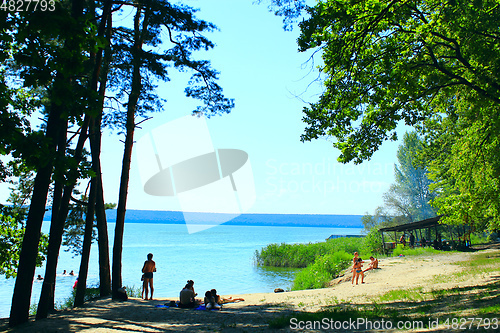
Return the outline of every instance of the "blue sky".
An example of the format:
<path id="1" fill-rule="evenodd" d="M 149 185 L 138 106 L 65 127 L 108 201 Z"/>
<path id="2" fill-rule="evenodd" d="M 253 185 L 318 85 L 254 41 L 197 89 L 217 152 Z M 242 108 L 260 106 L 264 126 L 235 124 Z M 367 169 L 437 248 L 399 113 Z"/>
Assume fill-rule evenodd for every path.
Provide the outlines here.
<path id="1" fill-rule="evenodd" d="M 236 106 L 230 114 L 209 118 L 207 122 L 214 148 L 232 148 L 244 150 L 248 153 L 254 177 L 256 201 L 248 213 L 342 214 L 362 214 L 372 211 L 382 203 L 382 195 L 393 181 L 393 170 L 396 159 L 397 142 L 386 142 L 371 160 L 356 166 L 352 164 L 343 165 L 335 161 L 339 154 L 326 139 L 303 143 L 299 140 L 304 128 L 302 121 L 302 109 L 307 101 L 314 102 L 322 88 L 316 83 L 312 83 L 317 76 L 310 63 L 306 63 L 311 54 L 298 53 L 296 42 L 299 32 L 297 28 L 290 32 L 283 31 L 281 19 L 268 12 L 266 6 L 253 4 L 253 0 L 186 0 L 182 3 L 201 9 L 196 15 L 217 25 L 220 30 L 206 35 L 216 44 L 215 49 L 194 55 L 200 59 L 210 59 L 213 67 L 221 72 L 219 81 L 227 97 L 234 98 Z M 185 97 L 183 91 L 189 75 L 177 75 L 172 72 L 171 81 L 160 86 L 158 92 L 161 97 L 167 99 L 163 112 L 152 114 L 153 119 L 144 122 L 136 132 L 136 141 L 153 129 L 178 118 L 189 115 L 197 103 Z M 123 147 L 123 138 L 107 130 L 103 137 L 103 172 L 106 202 L 117 202 Z M 127 209 L 180 210 L 178 200 L 172 197 L 154 197 L 145 193 L 140 178 L 136 156 L 134 151 Z M 1 202 L 6 197 L 5 184 L 0 189 Z"/>

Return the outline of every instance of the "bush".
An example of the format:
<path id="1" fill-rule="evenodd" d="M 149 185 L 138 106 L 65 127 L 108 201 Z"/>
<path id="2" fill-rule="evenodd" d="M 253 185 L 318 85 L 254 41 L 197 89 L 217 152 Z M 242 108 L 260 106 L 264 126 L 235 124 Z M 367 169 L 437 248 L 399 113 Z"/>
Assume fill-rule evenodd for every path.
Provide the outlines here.
<path id="1" fill-rule="evenodd" d="M 362 252 L 372 254 L 382 254 L 384 249 L 383 246 L 382 236 L 378 228 L 374 227 L 373 226 L 363 240 Z"/>
<path id="2" fill-rule="evenodd" d="M 353 253 L 360 250 L 362 242 L 360 238 L 336 238 L 325 242 L 302 244 L 271 244 L 267 246 L 260 251 L 255 251 L 255 260 L 257 264 L 261 266 L 284 267 L 304 268 L 314 263 L 317 257 L 338 252 L 342 252 Z"/>
<path id="3" fill-rule="evenodd" d="M 352 255 L 343 251 L 339 251 L 332 254 L 325 255 L 320 257 L 311 265 L 299 272 L 295 277 L 292 290 L 297 290 L 310 289 L 323 288 L 328 286 L 331 280 L 339 275 L 341 271 L 349 267 Z"/>

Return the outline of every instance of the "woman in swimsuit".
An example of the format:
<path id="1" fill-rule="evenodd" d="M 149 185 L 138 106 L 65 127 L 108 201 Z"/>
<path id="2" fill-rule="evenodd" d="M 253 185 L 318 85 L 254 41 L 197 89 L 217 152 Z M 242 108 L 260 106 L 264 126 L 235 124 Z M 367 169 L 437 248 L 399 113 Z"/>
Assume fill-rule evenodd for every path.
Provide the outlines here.
<path id="1" fill-rule="evenodd" d="M 352 278 L 352 285 L 354 282 L 354 278 L 355 280 L 356 275 L 354 267 L 356 265 L 357 261 L 357 260 L 359 256 L 358 252 L 356 252 L 354 253 L 353 262 L 353 267 L 351 271 L 353 273 Z"/>
<path id="2" fill-rule="evenodd" d="M 353 266 L 353 281 L 354 279 L 354 275 L 356 278 L 356 285 L 358 284 L 358 280 L 360 275 L 361 275 L 362 279 L 361 283 L 364 283 L 364 274 L 362 268 L 362 262 L 363 262 L 361 258 L 357 258 L 357 259 L 354 265 Z"/>
<path id="3" fill-rule="evenodd" d="M 143 278 L 143 290 L 145 290 L 145 298 L 147 301 L 148 297 L 148 285 L 151 291 L 151 295 L 149 299 L 152 300 L 154 290 L 153 285 L 153 272 L 156 272 L 155 262 L 152 259 L 153 255 L 154 254 L 150 253 L 147 256 L 148 260 L 146 261 L 145 262 L 142 271 L 144 273 Z"/>

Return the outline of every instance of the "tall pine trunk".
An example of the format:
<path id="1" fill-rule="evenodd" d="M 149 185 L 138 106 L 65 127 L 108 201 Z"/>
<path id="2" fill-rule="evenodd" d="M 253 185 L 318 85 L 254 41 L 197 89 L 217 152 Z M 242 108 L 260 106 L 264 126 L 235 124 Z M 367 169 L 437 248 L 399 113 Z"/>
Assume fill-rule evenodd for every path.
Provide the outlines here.
<path id="1" fill-rule="evenodd" d="M 84 236 L 82 250 L 81 260 L 74 304 L 75 307 L 82 306 L 84 303 L 88 270 L 89 260 L 92 241 L 92 234 L 94 222 L 95 203 L 98 189 L 96 185 L 97 185 L 97 177 L 95 177 L 91 180 L 91 184 L 88 202 L 86 216 L 86 220 Z"/>
<path id="2" fill-rule="evenodd" d="M 140 26 L 140 19 L 142 15 L 142 9 L 138 5 L 136 14 L 134 18 L 134 44 L 131 51 L 132 55 L 133 70 L 131 92 L 129 96 L 127 107 L 126 132 L 122 165 L 117 213 L 113 249 L 112 280 L 112 295 L 115 300 L 118 297 L 117 290 L 122 287 L 122 276 L 121 272 L 122 264 L 122 253 L 124 226 L 130 169 L 135 127 L 135 114 L 137 103 L 139 99 L 142 86 L 141 75 L 141 67 L 142 61 L 141 56 L 143 40 L 143 33 L 148 25 L 148 17 L 147 10 L 144 16 L 142 30 Z"/>
<path id="3" fill-rule="evenodd" d="M 104 51 L 104 56 L 102 64 L 102 69 L 100 73 L 99 86 L 99 115 L 91 121 L 90 136 L 90 141 L 92 161 L 92 168 L 96 175 L 97 182 L 96 184 L 97 188 L 96 207 L 95 206 L 98 233 L 99 265 L 100 295 L 102 297 L 111 295 L 111 279 L 109 255 L 109 246 L 105 206 L 104 194 L 102 182 L 101 163 L 100 159 L 102 134 L 101 132 L 103 108 L 109 68 L 109 64 L 111 60 L 111 45 L 112 23 L 111 7 L 112 1 L 108 0 L 105 3 L 99 33 L 105 28 L 105 34 L 108 44 Z"/>
<path id="4" fill-rule="evenodd" d="M 89 116 L 85 116 L 84 122 L 81 128 L 77 145 L 75 149 L 73 158 L 74 162 L 72 169 L 68 170 L 68 175 L 66 180 L 67 184 L 64 188 L 58 215 L 55 224 L 51 224 L 48 249 L 47 259 L 45 267 L 45 274 L 44 281 L 47 282 L 42 285 L 42 289 L 36 315 L 36 320 L 46 318 L 49 312 L 53 311 L 54 305 L 53 291 L 55 286 L 58 258 L 61 245 L 64 228 L 69 209 L 69 204 L 74 188 L 76 185 L 79 173 L 77 169 L 82 159 L 84 145 L 88 137 Z"/>
<path id="5" fill-rule="evenodd" d="M 15 326 L 28 321 L 31 295 L 41 230 L 49 188 L 54 162 L 49 157 L 47 163 L 39 168 L 36 174 L 31 202 L 26 222 L 25 232 L 19 261 L 17 278 L 15 284 L 11 306 L 9 322 L 9 326 Z M 49 139 L 47 150 L 47 154 L 55 154 L 57 141 L 61 127 L 61 106 L 53 104 L 50 109 L 50 113 L 48 117 L 45 137 Z"/>

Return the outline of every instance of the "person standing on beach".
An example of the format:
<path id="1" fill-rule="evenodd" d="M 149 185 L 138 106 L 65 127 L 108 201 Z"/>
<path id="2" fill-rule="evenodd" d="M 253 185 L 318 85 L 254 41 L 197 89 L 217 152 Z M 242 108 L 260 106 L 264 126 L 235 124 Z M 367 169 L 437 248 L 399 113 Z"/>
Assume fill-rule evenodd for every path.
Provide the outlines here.
<path id="1" fill-rule="evenodd" d="M 143 288 L 145 291 L 145 298 L 147 301 L 148 297 L 148 286 L 151 291 L 150 297 L 149 300 L 153 300 L 153 294 L 154 290 L 153 285 L 153 272 L 156 272 L 156 268 L 155 263 L 152 259 L 153 255 L 154 254 L 150 253 L 147 256 L 147 262 L 146 260 L 142 269 L 142 273 L 144 273 L 143 277 Z"/>
<path id="2" fill-rule="evenodd" d="M 354 283 L 354 280 L 356 276 L 355 270 L 354 266 L 356 265 L 358 257 L 359 257 L 359 253 L 357 252 L 354 253 L 353 262 L 352 274 L 353 273 L 352 279 L 352 283 Z"/>

